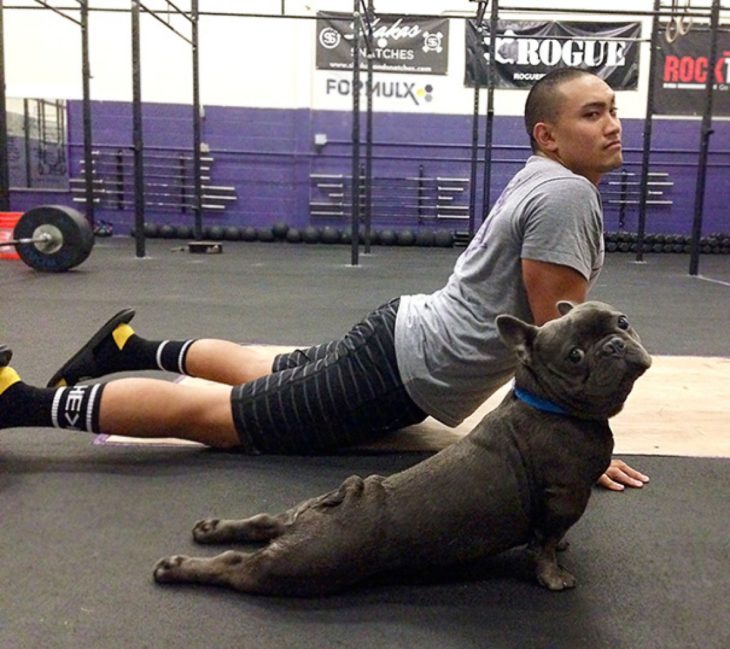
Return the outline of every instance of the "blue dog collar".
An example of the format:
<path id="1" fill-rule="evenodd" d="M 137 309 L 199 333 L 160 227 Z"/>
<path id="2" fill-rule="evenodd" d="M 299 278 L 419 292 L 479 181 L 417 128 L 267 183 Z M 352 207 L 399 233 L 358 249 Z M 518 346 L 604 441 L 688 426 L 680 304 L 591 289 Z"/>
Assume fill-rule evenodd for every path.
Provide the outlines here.
<path id="1" fill-rule="evenodd" d="M 522 389 L 515 387 L 514 390 L 514 395 L 520 400 L 532 407 L 538 410 L 554 414 L 565 415 L 569 414 L 565 409 L 550 401 L 539 397 Z"/>

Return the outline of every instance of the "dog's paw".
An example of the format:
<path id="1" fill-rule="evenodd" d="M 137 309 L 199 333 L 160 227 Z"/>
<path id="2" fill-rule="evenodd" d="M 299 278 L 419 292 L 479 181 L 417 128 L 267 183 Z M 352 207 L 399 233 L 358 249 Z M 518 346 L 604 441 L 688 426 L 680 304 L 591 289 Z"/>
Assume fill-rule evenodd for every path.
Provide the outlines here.
<path id="1" fill-rule="evenodd" d="M 566 570 L 557 564 L 550 564 L 541 568 L 537 573 L 537 579 L 541 585 L 553 591 L 559 591 L 576 587 L 577 582 L 576 578 Z"/>
<path id="2" fill-rule="evenodd" d="M 188 558 L 181 555 L 174 555 L 160 560 L 156 565 L 153 572 L 154 580 L 158 583 L 168 583 L 180 580 L 180 568 Z"/>
<path id="3" fill-rule="evenodd" d="M 217 534 L 220 521 L 219 519 L 206 519 L 199 521 L 195 524 L 192 532 L 194 540 L 199 543 L 213 542 L 217 540 Z"/>

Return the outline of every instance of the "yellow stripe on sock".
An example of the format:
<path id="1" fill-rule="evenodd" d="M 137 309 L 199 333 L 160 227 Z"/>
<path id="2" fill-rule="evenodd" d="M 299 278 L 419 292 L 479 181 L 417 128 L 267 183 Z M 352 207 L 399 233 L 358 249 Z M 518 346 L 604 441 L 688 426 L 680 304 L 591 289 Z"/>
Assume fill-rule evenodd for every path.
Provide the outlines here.
<path id="1" fill-rule="evenodd" d="M 21 379 L 15 370 L 9 367 L 4 367 L 0 369 L 0 394 L 4 393 L 9 387 L 16 383 L 21 381 Z"/>
<path id="2" fill-rule="evenodd" d="M 134 330 L 127 324 L 121 324 L 116 327 L 112 333 L 113 338 L 119 350 L 122 351 L 128 339 L 134 334 Z"/>

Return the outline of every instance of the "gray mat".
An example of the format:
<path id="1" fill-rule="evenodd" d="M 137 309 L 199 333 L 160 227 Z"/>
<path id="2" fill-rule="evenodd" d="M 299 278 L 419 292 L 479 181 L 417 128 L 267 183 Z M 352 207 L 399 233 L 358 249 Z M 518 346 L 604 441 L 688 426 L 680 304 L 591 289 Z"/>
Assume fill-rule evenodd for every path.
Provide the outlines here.
<path id="1" fill-rule="evenodd" d="M 328 490 L 350 474 L 389 473 L 423 459 L 423 454 L 308 458 L 248 457 L 190 449 L 142 450 L 94 447 L 61 433 L 54 441 L 29 431 L 6 434 L 0 459 L 0 497 L 3 525 L 3 602 L 0 612 L 0 647 L 207 647 L 213 645 L 245 647 L 475 647 L 532 647 L 719 648 L 730 646 L 727 619 L 730 530 L 726 501 L 730 480 L 728 460 L 645 457 L 630 459 L 653 477 L 650 486 L 620 494 L 595 490 L 587 513 L 569 535 L 571 546 L 562 559 L 579 579 L 579 586 L 572 592 L 550 593 L 535 585 L 521 550 L 457 570 L 394 576 L 369 583 L 346 594 L 311 601 L 254 597 L 209 587 L 157 587 L 150 572 L 158 557 L 175 552 L 210 554 L 213 548 L 196 546 L 189 537 L 192 524 L 201 516 L 239 516 L 287 507 L 298 500 Z"/>

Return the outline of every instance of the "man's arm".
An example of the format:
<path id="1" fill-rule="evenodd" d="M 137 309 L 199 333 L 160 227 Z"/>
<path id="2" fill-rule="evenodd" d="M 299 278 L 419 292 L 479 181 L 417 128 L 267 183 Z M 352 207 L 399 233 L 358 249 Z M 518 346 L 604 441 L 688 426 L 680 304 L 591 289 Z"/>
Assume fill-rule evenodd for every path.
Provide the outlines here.
<path id="1" fill-rule="evenodd" d="M 588 281 L 577 271 L 570 267 L 551 263 L 527 259 L 522 259 L 522 276 L 533 318 L 536 325 L 540 326 L 548 321 L 560 317 L 555 304 L 561 300 L 567 300 L 577 303 L 585 301 L 588 288 Z"/>
<path id="2" fill-rule="evenodd" d="M 539 326 L 560 316 L 555 305 L 561 300 L 567 300 L 577 303 L 585 301 L 589 283 L 580 273 L 569 267 L 535 260 L 523 259 L 522 264 L 523 281 L 535 324 Z M 624 489 L 624 485 L 639 488 L 650 479 L 618 459 L 612 460 L 611 465 L 598 481 L 599 485 L 611 490 L 620 491 Z"/>

